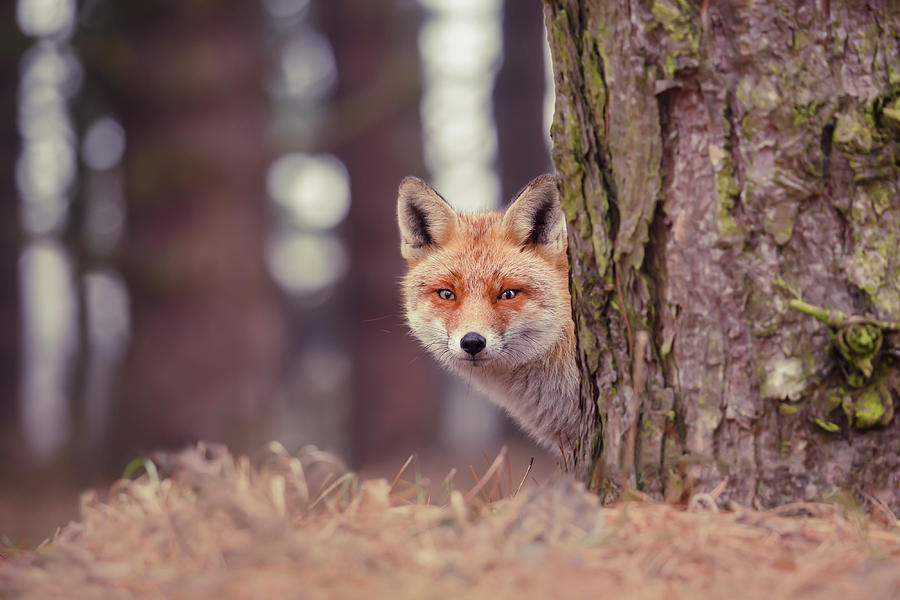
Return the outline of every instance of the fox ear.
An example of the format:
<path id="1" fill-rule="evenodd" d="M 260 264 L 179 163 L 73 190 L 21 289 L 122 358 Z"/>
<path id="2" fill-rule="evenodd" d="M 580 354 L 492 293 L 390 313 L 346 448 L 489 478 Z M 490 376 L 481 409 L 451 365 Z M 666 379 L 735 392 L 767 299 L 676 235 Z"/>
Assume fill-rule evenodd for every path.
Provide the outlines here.
<path id="1" fill-rule="evenodd" d="M 516 241 L 524 246 L 533 246 L 550 253 L 565 252 L 567 245 L 565 220 L 561 208 L 555 178 L 551 175 L 542 175 L 529 183 L 519 194 L 503 215 L 502 226 Z"/>
<path id="2" fill-rule="evenodd" d="M 450 206 L 436 191 L 423 181 L 415 177 L 406 177 L 401 182 L 398 193 L 398 221 L 401 237 L 401 254 L 407 261 L 414 261 L 423 257 L 431 247 L 441 245 L 456 230 L 458 217 Z"/>

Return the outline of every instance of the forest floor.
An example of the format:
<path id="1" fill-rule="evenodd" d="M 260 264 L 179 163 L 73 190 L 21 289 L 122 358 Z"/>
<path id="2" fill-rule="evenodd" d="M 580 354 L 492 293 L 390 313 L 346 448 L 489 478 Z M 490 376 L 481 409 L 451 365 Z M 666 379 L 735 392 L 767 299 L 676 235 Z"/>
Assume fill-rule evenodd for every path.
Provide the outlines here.
<path id="1" fill-rule="evenodd" d="M 82 495 L 80 521 L 70 523 L 38 549 L 0 556 L 0 598 L 217 598 L 470 598 L 475 599 L 600 597 L 638 599 L 766 598 L 883 599 L 900 597 L 900 526 L 831 505 L 802 503 L 764 512 L 732 505 L 726 512 L 705 500 L 685 507 L 635 501 L 606 508 L 570 478 L 539 485 L 510 471 L 502 453 L 467 491 L 455 490 L 452 478 L 429 487 L 401 471 L 395 480 L 360 481 L 325 453 L 307 448 L 295 458 L 273 443 L 259 457 L 234 459 L 222 446 L 201 446 L 143 463 L 145 472 L 137 479 L 117 481 L 103 500 L 93 491 Z"/>

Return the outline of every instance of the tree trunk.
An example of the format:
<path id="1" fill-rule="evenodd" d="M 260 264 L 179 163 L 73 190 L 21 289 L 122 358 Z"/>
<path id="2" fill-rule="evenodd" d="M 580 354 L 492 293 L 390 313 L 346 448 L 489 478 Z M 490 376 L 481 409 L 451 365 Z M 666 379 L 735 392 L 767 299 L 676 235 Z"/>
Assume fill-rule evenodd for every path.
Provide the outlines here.
<path id="1" fill-rule="evenodd" d="M 399 286 L 390 284 L 401 269 L 399 253 L 373 252 L 374 248 L 392 248 L 398 243 L 395 213 L 385 209 L 385 201 L 396 197 L 397 182 L 406 174 L 423 171 L 412 167 L 421 155 L 421 128 L 416 107 L 421 94 L 418 56 L 407 51 L 414 44 L 418 15 L 389 0 L 366 1 L 343 0 L 323 3 L 318 7 L 335 53 L 339 82 L 333 102 L 334 112 L 325 129 L 323 145 L 338 156 L 348 168 L 353 199 L 347 223 L 348 238 L 352 260 L 344 302 L 345 321 L 352 323 L 356 401 L 353 411 L 352 437 L 355 443 L 354 462 L 359 465 L 370 464 L 431 443 L 437 435 L 439 409 L 437 389 L 438 379 L 437 367 L 422 359 L 422 352 L 412 344 L 397 344 L 397 337 L 406 335 L 407 328 L 400 313 Z"/>
<path id="2" fill-rule="evenodd" d="M 195 439 L 234 440 L 248 423 L 254 421 L 273 394 L 283 360 L 284 326 L 278 295 L 263 266 L 266 202 L 262 185 L 266 154 L 263 145 L 263 104 L 258 6 L 251 3 L 171 0 L 151 5 L 110 2 L 97 18 L 102 24 L 82 35 L 82 50 L 91 80 L 102 85 L 124 126 L 127 137 L 125 175 L 128 227 L 123 249 L 123 272 L 131 294 L 132 344 L 122 372 L 119 398 L 113 416 L 111 457 L 119 463 L 148 448 L 179 445 Z"/>
<path id="3" fill-rule="evenodd" d="M 892 407 L 900 389 L 900 370 L 890 364 L 899 344 L 895 325 L 900 319 L 900 204 L 897 200 L 900 63 L 897 41 L 900 10 L 891 2 L 753 3 L 603 0 L 545 2 L 557 91 L 553 154 L 569 228 L 573 302 L 583 377 L 584 435 L 575 453 L 576 471 L 609 500 L 627 485 L 672 501 L 725 484 L 722 498 L 765 507 L 798 499 L 819 499 L 846 489 L 900 508 L 900 428 Z M 812 305 L 892 322 L 854 321 L 816 311 Z"/>
<path id="4" fill-rule="evenodd" d="M 544 120 L 544 95 L 538 92 L 545 88 L 544 47 L 540 42 L 543 38 L 541 8 L 538 3 L 505 0 L 503 8 L 503 62 L 497 73 L 493 96 L 493 114 L 497 129 L 498 154 L 497 169 L 501 183 L 501 200 L 505 203 L 513 200 L 526 182 L 550 169 L 550 158 L 546 143 Z"/>
<path id="5" fill-rule="evenodd" d="M 19 209 L 20 202 L 16 189 L 14 172 L 21 143 L 17 124 L 18 96 L 15 92 L 19 83 L 20 62 L 28 42 L 16 23 L 14 5 L 0 11 L 3 18 L 0 23 L 0 81 L 7 92 L 0 97 L 0 333 L 0 432 L 0 454 L 11 457 L 22 441 L 15 433 L 17 425 L 19 394 L 19 374 L 21 366 L 20 346 L 22 342 L 20 332 L 21 313 L 19 279 L 19 263 L 22 245 Z"/>

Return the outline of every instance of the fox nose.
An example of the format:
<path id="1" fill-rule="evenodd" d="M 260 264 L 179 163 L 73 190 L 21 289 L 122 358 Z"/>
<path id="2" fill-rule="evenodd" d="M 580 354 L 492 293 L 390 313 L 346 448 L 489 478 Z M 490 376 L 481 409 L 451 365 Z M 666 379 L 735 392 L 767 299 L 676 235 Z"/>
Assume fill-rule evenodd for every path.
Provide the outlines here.
<path id="1" fill-rule="evenodd" d="M 474 332 L 469 332 L 464 335 L 460 341 L 460 345 L 463 350 L 474 357 L 478 353 L 486 347 L 486 339 L 478 333 Z"/>

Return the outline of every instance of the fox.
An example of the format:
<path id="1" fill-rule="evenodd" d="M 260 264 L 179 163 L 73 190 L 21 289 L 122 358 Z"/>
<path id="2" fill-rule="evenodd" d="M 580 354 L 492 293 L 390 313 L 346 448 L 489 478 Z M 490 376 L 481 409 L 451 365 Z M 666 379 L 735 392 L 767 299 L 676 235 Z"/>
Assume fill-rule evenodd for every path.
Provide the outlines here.
<path id="1" fill-rule="evenodd" d="M 461 215 L 439 193 L 418 177 L 405 177 L 399 185 L 397 207 L 401 254 L 408 267 L 401 284 L 406 320 L 413 335 L 440 364 L 463 377 L 506 412 L 534 440 L 549 449 L 570 447 L 579 436 L 579 374 L 576 362 L 575 328 L 571 308 L 566 226 L 554 176 L 544 174 L 527 184 L 505 211 Z"/>

